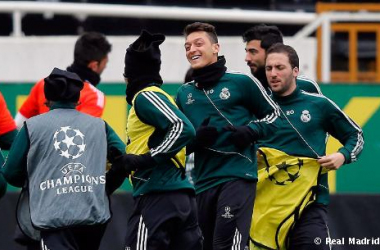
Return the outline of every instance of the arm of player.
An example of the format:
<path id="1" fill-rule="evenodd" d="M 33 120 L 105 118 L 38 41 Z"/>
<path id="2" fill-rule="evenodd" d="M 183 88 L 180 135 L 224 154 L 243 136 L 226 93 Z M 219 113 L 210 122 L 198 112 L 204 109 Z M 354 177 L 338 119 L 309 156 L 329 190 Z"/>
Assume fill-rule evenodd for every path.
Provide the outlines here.
<path id="1" fill-rule="evenodd" d="M 343 146 L 337 152 L 338 156 L 334 154 L 330 156 L 326 156 L 321 159 L 323 164 L 327 164 L 328 168 L 336 169 L 339 168 L 338 163 L 342 161 L 342 159 L 338 159 L 340 154 L 344 156 L 344 160 L 342 164 L 347 164 L 356 161 L 363 149 L 364 143 L 363 132 L 361 128 L 350 118 L 333 102 L 327 98 L 326 104 L 323 109 L 325 116 L 324 121 L 324 125 L 327 132 L 339 141 Z"/>
<path id="2" fill-rule="evenodd" d="M 318 163 L 323 167 L 327 169 L 333 170 L 337 170 L 338 169 L 343 165 L 345 161 L 345 157 L 342 153 L 338 152 L 337 152 L 324 156 L 319 159 L 318 158 Z"/>
<path id="3" fill-rule="evenodd" d="M 7 188 L 7 184 L 5 178 L 4 178 L 2 173 L 0 171 L 0 199 L 3 195 L 4 196 L 5 193 Z"/>
<path id="4" fill-rule="evenodd" d="M 9 149 L 14 139 L 17 134 L 16 124 L 11 115 L 8 109 L 5 101 L 1 93 L 0 94 L 0 111 L 1 109 L 0 116 L 0 148 L 5 149 Z"/>
<path id="5" fill-rule="evenodd" d="M 278 129 L 278 125 L 281 120 L 280 112 L 279 108 L 267 94 L 259 81 L 253 77 L 247 76 L 242 78 L 240 83 L 243 96 L 243 100 L 245 105 L 250 111 L 252 115 L 259 119 L 249 123 L 247 126 L 229 126 L 224 128 L 224 129 L 232 132 L 230 138 L 237 148 L 242 149 L 248 146 L 252 143 L 273 133 Z"/>
<path id="6" fill-rule="evenodd" d="M 112 164 L 116 159 L 118 157 L 125 153 L 125 145 L 111 127 L 105 122 L 106 127 L 107 145 L 107 157 L 108 161 Z M 117 169 L 111 165 L 111 167 L 106 174 L 106 189 L 108 194 L 112 194 L 115 190 L 121 186 L 125 179 L 126 175 L 122 173 L 121 174 L 119 169 Z"/>
<path id="7" fill-rule="evenodd" d="M 167 160 L 173 157 L 195 137 L 195 130 L 191 123 L 183 113 L 163 94 L 151 91 L 141 93 L 137 96 L 134 104 L 137 116 L 144 122 L 156 128 L 157 131 L 160 131 L 166 135 L 159 145 L 150 149 L 151 155 L 156 162 L 159 163 Z"/>
<path id="8" fill-rule="evenodd" d="M 8 183 L 16 187 L 22 187 L 27 179 L 27 155 L 29 150 L 30 144 L 26 123 L 21 129 L 17 135 L 11 147 L 4 166 L 1 171 Z"/>
<path id="9" fill-rule="evenodd" d="M 47 111 L 49 109 L 45 106 L 41 107 L 43 106 L 45 101 L 44 92 L 44 80 L 42 79 L 33 86 L 27 98 L 23 104 L 21 106 L 16 115 L 15 119 L 17 126 L 18 130 L 19 128 L 20 130 L 23 125 L 25 120 L 29 119 L 31 117 L 41 114 L 41 110 L 43 109 Z"/>

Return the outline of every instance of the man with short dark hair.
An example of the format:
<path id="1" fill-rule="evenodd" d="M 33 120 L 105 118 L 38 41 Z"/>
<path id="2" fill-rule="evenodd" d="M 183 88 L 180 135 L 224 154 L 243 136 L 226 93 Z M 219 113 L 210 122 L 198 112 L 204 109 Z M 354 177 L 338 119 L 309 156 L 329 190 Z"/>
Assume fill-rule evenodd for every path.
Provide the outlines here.
<path id="1" fill-rule="evenodd" d="M 266 78 L 265 71 L 265 65 L 266 51 L 273 45 L 277 43 L 283 43 L 283 36 L 281 32 L 277 26 L 269 26 L 264 24 L 260 24 L 253 27 L 247 30 L 243 35 L 243 40 L 246 44 L 245 50 L 246 54 L 245 60 L 250 68 L 252 73 L 261 83 L 270 95 L 270 89 Z M 303 90 L 312 93 L 321 93 L 320 89 L 317 83 L 305 76 L 297 76 L 297 85 Z"/>
<path id="2" fill-rule="evenodd" d="M 30 211 L 29 221 L 25 221 L 25 213 L 17 213 L 21 230 L 31 230 L 37 240 L 38 235 L 35 229 L 40 230 L 42 249 L 50 249 L 63 250 L 67 249 L 84 250 L 93 250 L 98 249 L 107 223 L 111 217 L 108 194 L 113 191 L 106 190 L 112 182 L 106 173 L 106 163 L 107 159 L 112 163 L 115 159 L 114 155 L 122 154 L 125 146 L 108 124 L 102 120 L 75 110 L 83 85 L 83 81 L 77 74 L 55 68 L 48 77 L 44 79 L 44 92 L 50 112 L 28 119 L 19 132 L 11 148 L 4 167 L 1 171 L 9 184 L 18 187 L 24 187 L 20 207 L 24 211 Z M 113 166 L 109 172 L 113 174 Z"/>
<path id="3" fill-rule="evenodd" d="M 275 44 L 268 49 L 265 68 L 268 82 L 273 94 L 273 99 L 279 106 L 282 114 L 286 118 L 276 132 L 258 142 L 259 146 L 258 152 L 259 178 L 257 189 L 254 213 L 252 221 L 250 249 L 326 250 L 331 248 L 326 244 L 326 240 L 329 236 L 327 224 L 328 189 L 319 184 L 320 176 L 330 170 L 337 170 L 343 165 L 356 161 L 363 149 L 364 141 L 361 128 L 352 120 L 331 100 L 320 94 L 309 93 L 300 89 L 296 82 L 299 71 L 299 61 L 297 53 L 292 47 L 281 44 Z M 331 135 L 343 145 L 337 152 L 326 155 L 326 138 Z M 321 188 L 327 193 L 322 200 L 319 194 Z M 322 245 L 314 243 L 317 238 L 321 239 Z"/>
<path id="4" fill-rule="evenodd" d="M 108 55 L 111 50 L 111 44 L 109 43 L 104 35 L 96 32 L 89 32 L 81 35 L 75 43 L 74 54 L 74 61 L 67 69 L 67 71 L 75 73 L 82 79 L 84 86 L 81 92 L 79 103 L 76 107 L 76 109 L 84 113 L 97 117 L 101 117 L 103 113 L 105 105 L 105 96 L 100 90 L 96 88 L 101 79 L 100 76 L 104 70 L 108 62 Z M 44 79 L 42 79 L 35 84 L 31 90 L 30 94 L 17 113 L 15 118 L 18 129 L 22 126 L 24 121 L 29 118 L 49 111 L 49 108 L 45 105 L 46 101 L 44 93 Z"/>
<path id="5" fill-rule="evenodd" d="M 248 241 L 249 231 L 257 178 L 256 160 L 254 142 L 258 139 L 274 131 L 278 114 L 278 110 L 258 81 L 254 78 L 242 73 L 227 71 L 225 58 L 218 55 L 220 47 L 218 43 L 215 27 L 207 23 L 196 22 L 184 27 L 186 57 L 193 70 L 192 76 L 193 81 L 181 86 L 178 92 L 176 101 L 178 106 L 190 120 L 196 129 L 196 137 L 187 147 L 187 154 L 194 152 L 194 170 L 192 175 L 196 189 L 199 221 L 204 237 L 204 250 L 239 249 L 244 249 Z M 261 120 L 256 122 L 251 122 L 254 114 Z"/>

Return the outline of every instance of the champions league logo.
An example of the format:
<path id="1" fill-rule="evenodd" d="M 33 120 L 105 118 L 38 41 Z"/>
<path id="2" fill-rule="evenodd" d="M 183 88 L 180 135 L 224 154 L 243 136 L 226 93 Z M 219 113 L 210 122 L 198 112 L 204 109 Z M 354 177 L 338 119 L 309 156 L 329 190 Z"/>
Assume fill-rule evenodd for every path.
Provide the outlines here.
<path id="1" fill-rule="evenodd" d="M 286 162 L 282 162 L 282 163 L 275 166 L 279 169 L 274 173 L 270 175 L 269 174 L 269 169 L 268 165 L 266 168 L 266 172 L 268 173 L 268 179 L 277 185 L 281 185 L 281 186 L 293 183 L 294 181 L 300 177 L 300 172 L 301 168 L 303 165 L 303 160 L 298 159 L 298 163 L 296 164 L 287 164 Z"/>
<path id="2" fill-rule="evenodd" d="M 39 187 L 41 192 L 55 192 L 56 195 L 61 195 L 77 193 L 83 193 L 94 192 L 94 188 L 99 185 L 105 185 L 106 180 L 104 175 L 93 175 L 92 171 L 88 171 L 85 165 L 79 162 L 70 162 L 59 168 L 59 171 L 63 174 L 57 178 L 56 174 L 54 178 L 51 177 L 40 182 Z M 60 156 L 73 160 L 79 158 L 85 151 L 86 146 L 83 133 L 78 129 L 71 128 L 69 125 L 56 130 L 53 137 L 54 147 L 55 151 L 58 151 Z"/>
<path id="3" fill-rule="evenodd" d="M 84 153 L 86 145 L 84 141 L 84 134 L 80 130 L 71 128 L 70 126 L 65 126 L 67 127 L 62 127 L 55 132 L 53 137 L 54 145 L 55 150 L 59 152 L 59 155 L 69 159 L 76 159 L 80 157 Z"/>

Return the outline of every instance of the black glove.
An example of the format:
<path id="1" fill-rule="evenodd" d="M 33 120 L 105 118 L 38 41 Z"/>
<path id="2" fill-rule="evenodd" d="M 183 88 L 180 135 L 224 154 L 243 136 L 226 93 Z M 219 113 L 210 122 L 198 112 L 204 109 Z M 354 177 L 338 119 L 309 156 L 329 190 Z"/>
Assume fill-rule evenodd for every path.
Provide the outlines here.
<path id="1" fill-rule="evenodd" d="M 210 120 L 210 116 L 201 123 L 200 127 L 196 130 L 196 134 L 195 138 L 193 142 L 187 146 L 187 152 L 185 153 L 189 154 L 201 148 L 206 147 L 212 146 L 216 141 L 219 133 L 218 134 L 217 128 L 212 126 L 208 126 Z"/>
<path id="2" fill-rule="evenodd" d="M 116 158 L 112 165 L 112 168 L 114 168 L 122 173 L 127 176 L 133 171 L 144 169 L 155 166 L 157 162 L 155 162 L 149 152 L 145 154 L 140 155 L 130 154 L 124 154 L 121 156 Z"/>
<path id="3" fill-rule="evenodd" d="M 232 132 L 229 138 L 234 145 L 241 151 L 243 150 L 255 142 L 258 138 L 258 136 L 256 132 L 248 126 L 234 126 L 231 125 L 224 127 L 223 130 Z"/>

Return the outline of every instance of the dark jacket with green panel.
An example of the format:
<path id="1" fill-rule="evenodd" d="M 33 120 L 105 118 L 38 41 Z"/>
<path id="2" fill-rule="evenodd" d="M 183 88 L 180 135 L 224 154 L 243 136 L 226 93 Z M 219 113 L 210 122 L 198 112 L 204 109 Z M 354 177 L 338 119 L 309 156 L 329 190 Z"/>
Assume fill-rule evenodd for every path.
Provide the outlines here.
<path id="1" fill-rule="evenodd" d="M 363 136 L 361 128 L 344 113 L 336 104 L 326 97 L 320 94 L 315 94 L 304 91 L 298 87 L 291 95 L 284 97 L 273 95 L 272 98 L 280 107 L 290 122 L 282 120 L 283 122 L 276 133 L 269 137 L 259 142 L 259 146 L 274 148 L 294 156 L 304 156 L 313 158 L 317 158 L 326 154 L 326 146 L 328 134 L 339 140 L 343 146 L 338 150 L 344 155 L 346 164 L 356 161 L 363 148 L 364 142 Z M 327 174 L 324 174 L 319 181 L 319 187 L 317 199 L 318 203 L 328 204 L 329 198 L 327 182 Z M 297 129 L 304 139 L 296 132 L 292 125 Z"/>
<path id="2" fill-rule="evenodd" d="M 199 193 L 222 183 L 239 178 L 253 181 L 257 181 L 257 165 L 255 151 L 254 147 L 248 147 L 240 151 L 229 140 L 230 132 L 224 131 L 223 127 L 230 125 L 239 126 L 249 125 L 257 133 L 259 137 L 264 137 L 276 130 L 276 121 L 279 114 L 278 110 L 259 82 L 254 78 L 242 73 L 234 72 L 229 72 L 224 68 L 225 58 L 220 58 L 217 62 L 202 69 L 205 73 L 205 77 L 211 79 L 219 74 L 214 83 L 203 88 L 198 84 L 203 81 L 203 76 L 195 77 L 195 81 L 190 82 L 181 86 L 177 94 L 176 102 L 178 106 L 190 120 L 196 129 L 201 125 L 202 121 L 210 117 L 209 126 L 214 126 L 220 132 L 215 144 L 208 148 L 197 148 L 194 154 L 194 170 L 192 175 L 195 184 L 196 192 Z M 251 121 L 254 115 L 262 121 L 256 122 Z M 210 73 L 211 70 L 216 70 L 215 74 Z"/>
<path id="3" fill-rule="evenodd" d="M 127 132 L 128 139 L 126 152 L 129 154 L 144 154 L 149 152 L 157 164 L 146 169 L 139 169 L 131 175 L 131 180 L 133 187 L 133 197 L 150 193 L 164 192 L 184 189 L 195 190 L 185 175 L 184 169 L 185 159 L 185 147 L 193 138 L 195 134 L 195 130 L 190 122 L 186 117 L 177 107 L 173 99 L 166 93 L 158 87 L 152 84 L 135 93 L 132 105 L 128 115 Z"/>

